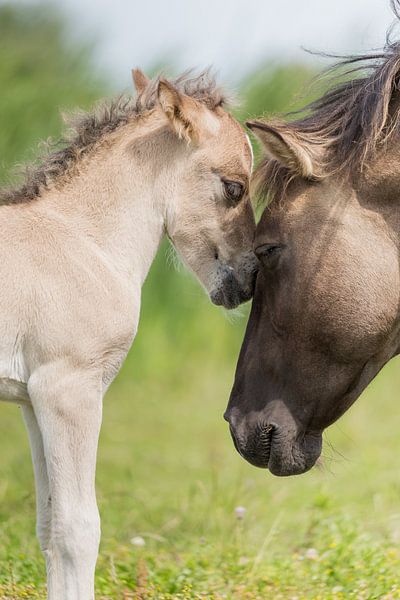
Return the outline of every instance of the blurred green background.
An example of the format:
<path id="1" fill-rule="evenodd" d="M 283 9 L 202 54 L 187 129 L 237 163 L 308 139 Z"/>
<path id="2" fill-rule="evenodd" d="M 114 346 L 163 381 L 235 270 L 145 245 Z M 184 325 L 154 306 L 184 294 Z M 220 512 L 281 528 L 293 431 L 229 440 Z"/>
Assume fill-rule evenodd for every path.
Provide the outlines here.
<path id="1" fill-rule="evenodd" d="M 326 433 L 322 466 L 299 478 L 278 479 L 245 463 L 235 452 L 222 414 L 227 402 L 248 311 L 248 306 L 229 314 L 211 305 L 191 275 L 173 268 L 167 244 L 163 245 L 145 283 L 139 332 L 124 367 L 106 397 L 103 429 L 100 442 L 97 484 L 103 532 L 96 584 L 99 598 L 215 599 L 344 598 L 400 598 L 400 475 L 397 463 L 400 447 L 398 400 L 399 375 L 397 362 L 392 362 L 345 417 Z M 12 165 L 34 158 L 39 140 L 61 135 L 60 110 L 90 107 L 98 98 L 115 93 L 106 75 L 92 75 L 91 48 L 71 41 L 61 16 L 48 7 L 0 5 L 0 179 L 4 185 L 14 180 Z M 44 565 L 35 537 L 33 480 L 28 443 L 17 406 L 0 406 L 0 599 L 45 598 Z M 285 111 L 298 105 L 315 74 L 309 64 L 260 64 L 237 85 L 241 104 L 236 110 L 238 118 Z M 239 505 L 247 509 L 241 520 L 234 511 Z"/>

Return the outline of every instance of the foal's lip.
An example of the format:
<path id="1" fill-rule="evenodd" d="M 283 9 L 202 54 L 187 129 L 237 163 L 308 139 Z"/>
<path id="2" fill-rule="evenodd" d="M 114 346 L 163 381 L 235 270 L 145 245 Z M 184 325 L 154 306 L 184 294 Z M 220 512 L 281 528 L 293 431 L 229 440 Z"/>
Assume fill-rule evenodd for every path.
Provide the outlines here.
<path id="1" fill-rule="evenodd" d="M 251 299 L 253 295 L 253 290 L 249 288 L 248 290 L 239 288 L 233 289 L 227 291 L 223 290 L 212 291 L 210 294 L 210 298 L 213 304 L 218 306 L 222 306 L 228 310 L 236 308 L 241 304 Z"/>

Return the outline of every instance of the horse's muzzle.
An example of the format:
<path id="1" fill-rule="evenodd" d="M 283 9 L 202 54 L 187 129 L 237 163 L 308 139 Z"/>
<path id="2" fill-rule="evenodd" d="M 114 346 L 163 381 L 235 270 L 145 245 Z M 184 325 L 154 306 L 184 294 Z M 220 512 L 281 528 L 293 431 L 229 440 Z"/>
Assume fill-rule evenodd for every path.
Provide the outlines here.
<path id="1" fill-rule="evenodd" d="M 322 435 L 318 432 L 308 432 L 299 436 L 278 426 L 273 422 L 261 422 L 254 424 L 251 428 L 243 427 L 243 423 L 235 423 L 235 419 L 227 412 L 225 417 L 229 424 L 230 432 L 236 449 L 243 458 L 255 467 L 267 469 L 276 476 L 286 476 L 300 474 L 308 470 L 313 466 L 320 455 L 322 443 Z"/>

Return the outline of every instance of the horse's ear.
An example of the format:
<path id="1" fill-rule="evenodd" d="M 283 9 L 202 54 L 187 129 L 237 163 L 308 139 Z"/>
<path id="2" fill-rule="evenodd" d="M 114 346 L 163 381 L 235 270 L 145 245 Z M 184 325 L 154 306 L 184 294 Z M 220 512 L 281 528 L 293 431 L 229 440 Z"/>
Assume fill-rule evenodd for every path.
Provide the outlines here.
<path id="1" fill-rule="evenodd" d="M 131 70 L 131 74 L 132 72 L 132 78 L 135 89 L 138 95 L 141 95 L 144 91 L 150 82 L 150 80 L 140 69 L 136 68 Z"/>
<path id="2" fill-rule="evenodd" d="M 159 105 L 167 117 L 174 131 L 179 137 L 187 140 L 188 142 L 197 140 L 198 135 L 198 113 L 199 109 L 195 100 L 188 96 L 180 93 L 173 84 L 164 79 L 160 79 L 157 89 Z"/>
<path id="3" fill-rule="evenodd" d="M 268 158 L 276 160 L 289 169 L 302 177 L 312 179 L 316 177 L 317 166 L 311 144 L 301 140 L 289 131 L 284 128 L 280 129 L 278 124 L 271 124 L 260 121 L 247 121 L 246 125 L 256 136 L 262 144 Z"/>

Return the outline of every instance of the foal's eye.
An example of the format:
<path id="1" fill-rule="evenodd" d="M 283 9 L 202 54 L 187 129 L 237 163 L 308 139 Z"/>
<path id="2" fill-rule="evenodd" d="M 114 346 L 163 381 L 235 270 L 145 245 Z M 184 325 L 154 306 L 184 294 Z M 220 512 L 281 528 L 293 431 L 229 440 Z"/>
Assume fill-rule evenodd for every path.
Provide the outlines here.
<path id="1" fill-rule="evenodd" d="M 282 250 L 282 246 L 277 244 L 263 244 L 255 249 L 255 253 L 258 259 L 263 262 L 266 266 L 271 267 L 276 265 L 280 256 Z"/>
<path id="2" fill-rule="evenodd" d="M 223 178 L 224 193 L 226 198 L 233 204 L 237 204 L 241 199 L 244 193 L 244 186 L 240 183 L 235 181 L 225 180 Z"/>

